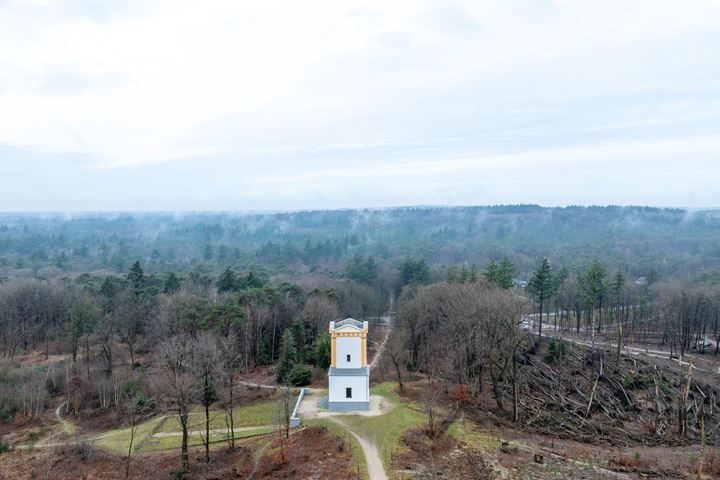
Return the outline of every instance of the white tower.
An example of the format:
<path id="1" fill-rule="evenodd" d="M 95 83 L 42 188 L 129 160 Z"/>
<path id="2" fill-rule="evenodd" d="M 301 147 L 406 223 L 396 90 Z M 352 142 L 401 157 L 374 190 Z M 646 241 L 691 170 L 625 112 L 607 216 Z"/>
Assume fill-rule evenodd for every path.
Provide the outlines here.
<path id="1" fill-rule="evenodd" d="M 331 336 L 331 355 L 332 363 L 328 373 L 329 386 L 328 409 L 340 411 L 369 410 L 369 380 L 370 368 L 367 364 L 367 344 L 368 322 L 348 318 L 343 320 L 330 322 L 329 332 Z"/>

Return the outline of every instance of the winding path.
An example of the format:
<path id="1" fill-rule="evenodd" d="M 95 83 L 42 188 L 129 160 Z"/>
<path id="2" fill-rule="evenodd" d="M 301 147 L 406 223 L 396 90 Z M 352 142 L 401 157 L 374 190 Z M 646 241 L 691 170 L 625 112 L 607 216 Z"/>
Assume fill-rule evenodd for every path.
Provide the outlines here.
<path id="1" fill-rule="evenodd" d="M 381 454 L 376 446 L 370 441 L 354 432 L 351 427 L 341 420 L 342 416 L 351 412 L 338 412 L 336 415 L 328 411 L 323 411 L 321 415 L 315 404 L 318 400 L 312 396 L 306 396 L 300 407 L 300 413 L 303 418 L 324 418 L 337 424 L 349 432 L 355 438 L 362 449 L 366 463 L 368 475 L 371 480 L 388 480 L 383 463 Z M 369 366 L 373 368 L 381 358 L 392 330 L 393 323 L 391 315 L 384 317 L 387 330 L 383 339 L 380 343 Z M 386 412 L 383 406 L 382 400 L 379 401 L 377 411 L 365 412 L 361 412 L 360 415 L 364 414 L 371 415 L 382 414 Z M 316 392 L 320 389 L 314 389 Z"/>
<path id="2" fill-rule="evenodd" d="M 319 416 L 316 408 L 307 408 L 303 409 L 301 404 L 301 415 L 306 418 L 321 417 L 334 422 L 348 431 L 357 441 L 363 451 L 366 462 L 368 474 L 371 480 L 388 480 L 379 450 L 373 443 L 354 432 L 351 427 L 341 420 L 343 413 L 334 414 L 325 412 Z M 390 315 L 383 318 L 386 329 L 385 335 L 379 345 L 369 366 L 373 369 L 380 360 L 384 352 L 393 327 L 393 319 Z M 63 402 L 55 409 L 55 416 L 62 428 L 62 433 L 71 434 L 74 430 L 74 425 L 62 417 L 61 410 L 68 402 Z M 280 388 L 280 386 L 240 380 L 237 384 L 253 388 L 272 389 Z M 71 442 L 51 443 L 56 434 L 47 439 L 47 443 L 39 443 L 35 446 L 47 447 L 70 444 Z M 155 432 L 152 437 L 169 437 L 181 435 L 181 432 Z M 367 412 L 371 415 L 386 413 L 380 401 L 379 412 Z M 264 427 L 238 427 L 235 431 L 240 431 L 256 429 Z M 312 396 L 306 396 L 302 403 L 318 401 Z M 317 393 L 322 392 L 322 389 L 314 388 L 305 388 L 310 392 Z M 86 440 L 97 440 L 106 435 L 100 435 L 86 438 Z M 213 429 L 210 433 L 224 433 L 227 429 Z M 196 432 L 189 432 L 190 434 L 199 433 L 205 434 L 205 430 Z M 29 448 L 29 446 L 22 446 L 18 448 Z"/>
<path id="3" fill-rule="evenodd" d="M 376 446 L 364 438 L 358 435 L 346 424 L 336 417 L 327 417 L 332 421 L 343 427 L 351 434 L 355 437 L 362 449 L 365 457 L 367 467 L 368 475 L 371 480 L 388 480 L 379 451 Z"/>

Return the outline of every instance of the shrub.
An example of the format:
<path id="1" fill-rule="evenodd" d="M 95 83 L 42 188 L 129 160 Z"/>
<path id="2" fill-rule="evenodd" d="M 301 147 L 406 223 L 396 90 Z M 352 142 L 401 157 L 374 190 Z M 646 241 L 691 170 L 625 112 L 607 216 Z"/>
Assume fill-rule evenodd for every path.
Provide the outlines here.
<path id="1" fill-rule="evenodd" d="M 136 407 L 139 412 L 150 412 L 154 411 L 156 406 L 154 398 L 142 392 L 137 392 L 134 397 L 136 403 Z"/>
<path id="2" fill-rule="evenodd" d="M 181 467 L 171 471 L 172 474 L 176 480 L 183 480 L 187 474 L 188 472 L 185 468 Z"/>
<path id="3" fill-rule="evenodd" d="M 654 379 L 649 375 L 638 374 L 636 375 L 630 373 L 623 375 L 623 384 L 624 388 L 629 389 L 645 389 L 653 385 L 654 385 Z"/>
<path id="4" fill-rule="evenodd" d="M 307 365 L 299 364 L 294 366 L 290 372 L 289 377 L 290 383 L 294 386 L 304 386 L 310 384 L 312 378 L 312 374 L 310 369 Z"/>
<path id="5" fill-rule="evenodd" d="M 79 441 L 74 445 L 72 449 L 73 453 L 79 457 L 83 463 L 87 461 L 92 455 L 93 451 L 93 447 L 91 443 L 84 441 Z"/>
<path id="6" fill-rule="evenodd" d="M 547 352 L 545 356 L 545 361 L 548 363 L 552 363 L 564 359 L 566 352 L 566 345 L 564 341 L 555 338 L 551 338 L 548 343 L 548 348 Z"/>
<path id="7" fill-rule="evenodd" d="M 0 440 L 0 453 L 2 453 L 6 452 L 10 450 L 10 446 L 9 443 L 1 439 Z"/>
<path id="8" fill-rule="evenodd" d="M 15 406 L 11 405 L 9 400 L 0 401 L 0 421 L 8 421 L 12 419 L 15 411 Z"/>

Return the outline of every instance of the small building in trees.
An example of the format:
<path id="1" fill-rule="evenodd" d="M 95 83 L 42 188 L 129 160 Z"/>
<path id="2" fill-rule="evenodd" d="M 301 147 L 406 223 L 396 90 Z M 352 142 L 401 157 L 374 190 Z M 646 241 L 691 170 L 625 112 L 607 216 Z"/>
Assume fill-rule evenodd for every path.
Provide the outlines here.
<path id="1" fill-rule="evenodd" d="M 342 411 L 369 410 L 369 382 L 370 368 L 367 362 L 367 343 L 368 321 L 359 321 L 351 318 L 347 318 L 343 320 L 330 322 L 329 331 L 331 338 L 331 365 L 328 372 L 329 392 L 326 405 L 329 410 Z"/>

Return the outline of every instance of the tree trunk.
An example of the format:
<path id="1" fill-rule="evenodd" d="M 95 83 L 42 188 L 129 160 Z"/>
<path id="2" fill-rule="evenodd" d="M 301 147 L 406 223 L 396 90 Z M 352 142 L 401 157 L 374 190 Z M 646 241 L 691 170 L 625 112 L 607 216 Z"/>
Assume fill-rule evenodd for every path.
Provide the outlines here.
<path id="1" fill-rule="evenodd" d="M 135 421 L 133 421 L 131 426 L 130 433 L 130 438 L 127 457 L 126 461 L 125 470 L 125 480 L 128 480 L 130 467 L 133 444 L 137 426 Z"/>
<path id="2" fill-rule="evenodd" d="M 542 335 L 543 315 L 543 300 L 541 297 L 540 304 L 540 312 L 539 319 L 540 317 L 539 328 L 539 349 L 537 350 L 540 350 L 542 346 Z"/>
<path id="3" fill-rule="evenodd" d="M 233 393 L 232 382 L 231 382 L 229 394 L 229 398 L 230 402 L 229 407 L 229 412 L 230 434 L 229 436 L 230 440 L 230 445 L 231 449 L 235 450 L 234 426 L 234 416 L 233 412 L 234 402 Z"/>
<path id="4" fill-rule="evenodd" d="M 499 411 L 504 411 L 500 389 L 499 388 L 498 379 L 492 368 L 490 368 L 490 372 L 492 387 L 493 395 L 495 398 L 497 407 Z"/>
<path id="5" fill-rule="evenodd" d="M 180 413 L 180 421 L 182 433 L 181 444 L 181 462 L 183 471 L 187 472 L 189 468 L 188 440 L 188 412 Z"/>
<path id="6" fill-rule="evenodd" d="M 86 370 L 88 381 L 91 377 L 90 372 L 90 362 L 89 341 L 89 334 L 87 334 L 85 338 L 85 356 Z"/>
<path id="7" fill-rule="evenodd" d="M 210 424 L 209 409 L 209 404 L 205 403 L 204 407 L 205 409 L 205 424 L 206 428 L 205 445 L 205 459 L 206 463 L 210 463 L 209 447 L 210 439 L 209 428 Z"/>
<path id="8" fill-rule="evenodd" d="M 689 393 L 692 373 L 692 360 L 688 364 L 688 370 L 684 379 L 684 383 L 681 383 L 682 387 L 678 401 L 678 434 L 684 437 L 687 435 L 687 417 L 686 404 Z"/>
<path id="9" fill-rule="evenodd" d="M 399 386 L 400 391 L 404 391 L 404 386 L 403 386 L 401 374 L 399 366 L 399 359 L 398 359 L 396 354 L 395 353 L 391 353 L 391 359 L 394 365 L 396 371 L 398 384 Z"/>
<path id="10" fill-rule="evenodd" d="M 129 352 L 131 359 L 131 369 L 134 369 L 135 367 L 134 347 L 134 343 L 128 342 Z"/>
<path id="11" fill-rule="evenodd" d="M 517 358 L 516 354 L 513 354 L 512 365 L 513 372 L 512 373 L 512 380 L 513 402 L 513 422 L 518 422 L 519 416 L 519 395 L 517 383 Z"/>
<path id="12" fill-rule="evenodd" d="M 623 328 L 621 323 L 618 323 L 618 340 L 616 358 L 616 365 L 619 369 L 621 355 L 621 351 L 623 335 Z"/>

